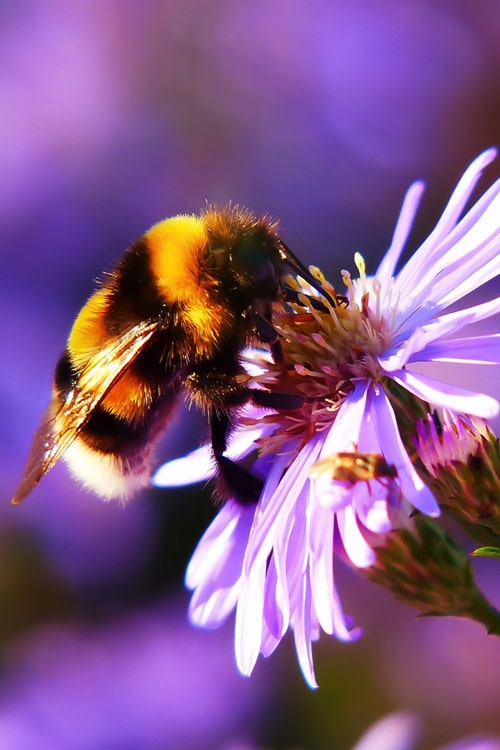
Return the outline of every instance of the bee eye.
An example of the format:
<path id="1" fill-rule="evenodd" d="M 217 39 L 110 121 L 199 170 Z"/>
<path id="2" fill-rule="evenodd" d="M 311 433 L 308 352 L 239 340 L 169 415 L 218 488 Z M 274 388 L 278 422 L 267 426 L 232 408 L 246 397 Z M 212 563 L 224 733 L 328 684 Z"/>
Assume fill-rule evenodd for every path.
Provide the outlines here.
<path id="1" fill-rule="evenodd" d="M 269 298 L 275 296 L 278 285 L 276 265 L 272 262 L 277 253 L 274 248 L 256 241 L 254 237 L 248 237 L 239 241 L 233 249 L 231 256 L 233 270 L 240 279 L 242 285 L 248 289 L 257 297 Z"/>
<path id="2" fill-rule="evenodd" d="M 269 259 L 266 259 L 253 269 L 251 273 L 253 289 L 257 297 L 265 297 L 274 296 L 277 290 L 277 281 L 275 268 L 273 264 Z"/>

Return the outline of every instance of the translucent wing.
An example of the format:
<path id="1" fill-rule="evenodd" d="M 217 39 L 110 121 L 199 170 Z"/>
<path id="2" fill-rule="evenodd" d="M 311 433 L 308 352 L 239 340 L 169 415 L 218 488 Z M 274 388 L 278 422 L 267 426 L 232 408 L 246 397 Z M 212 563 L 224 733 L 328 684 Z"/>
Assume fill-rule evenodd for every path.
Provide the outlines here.
<path id="1" fill-rule="evenodd" d="M 43 415 L 39 426 L 34 435 L 23 477 L 12 499 L 12 504 L 18 504 L 29 494 L 47 472 L 54 466 L 78 435 L 95 409 L 124 371 L 134 360 L 151 340 L 158 328 L 158 321 L 145 321 L 136 325 L 128 331 L 115 339 L 90 359 L 81 372 L 77 384 L 73 390 L 69 391 L 63 404 L 54 399 Z"/>

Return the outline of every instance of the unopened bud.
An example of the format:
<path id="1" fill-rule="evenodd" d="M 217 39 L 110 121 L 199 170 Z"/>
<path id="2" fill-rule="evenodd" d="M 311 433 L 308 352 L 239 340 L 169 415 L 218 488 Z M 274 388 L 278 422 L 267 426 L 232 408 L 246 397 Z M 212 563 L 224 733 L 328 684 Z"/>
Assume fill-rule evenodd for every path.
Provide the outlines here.
<path id="1" fill-rule="evenodd" d="M 372 567 L 366 569 L 365 574 L 373 581 L 382 585 L 392 591 L 396 597 L 418 609 L 422 615 L 467 617 L 484 624 L 489 632 L 500 634 L 500 613 L 490 605 L 476 585 L 471 564 L 465 551 L 445 533 L 435 521 L 420 514 L 403 528 L 395 529 L 384 536 L 384 543 L 376 549 L 376 561 Z"/>
<path id="2" fill-rule="evenodd" d="M 429 482 L 442 507 L 451 511 L 461 520 L 487 528 L 496 534 L 500 534 L 500 448 L 498 440 L 485 421 L 461 415 L 452 417 L 446 414 L 441 422 L 433 415 L 426 422 L 418 422 L 415 444 L 420 459 L 431 478 Z"/>

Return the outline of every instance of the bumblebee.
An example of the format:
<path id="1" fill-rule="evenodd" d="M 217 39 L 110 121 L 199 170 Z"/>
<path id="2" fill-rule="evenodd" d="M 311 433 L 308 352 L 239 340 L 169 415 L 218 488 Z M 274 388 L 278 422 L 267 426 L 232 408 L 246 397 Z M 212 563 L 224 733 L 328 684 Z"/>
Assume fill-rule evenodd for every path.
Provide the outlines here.
<path id="1" fill-rule="evenodd" d="M 391 479 L 397 478 L 398 474 L 396 466 L 388 463 L 382 454 L 354 452 L 339 452 L 317 462 L 311 467 L 310 476 L 317 477 L 328 474 L 332 480 L 347 483 L 352 486 L 358 482 L 376 479 L 380 481 L 384 478 Z"/>
<path id="2" fill-rule="evenodd" d="M 24 474 L 12 501 L 17 505 L 63 456 L 73 476 L 100 496 L 126 498 L 149 483 L 152 446 L 171 420 L 174 407 L 181 394 L 208 415 L 214 459 L 218 470 L 220 494 L 232 493 L 243 502 L 257 500 L 261 485 L 253 475 L 224 456 L 235 413 L 246 400 L 274 408 L 297 408 L 297 397 L 246 389 L 239 355 L 245 346 L 258 342 L 267 345 L 278 359 L 280 349 L 272 318 L 273 302 L 297 296 L 284 280 L 290 272 L 301 276 L 325 297 L 318 282 L 279 238 L 276 223 L 234 206 L 217 209 L 210 207 L 199 215 L 181 215 L 159 222 L 128 248 L 114 269 L 107 275 L 76 317 L 64 351 L 56 366 L 51 401 L 34 436 Z"/>

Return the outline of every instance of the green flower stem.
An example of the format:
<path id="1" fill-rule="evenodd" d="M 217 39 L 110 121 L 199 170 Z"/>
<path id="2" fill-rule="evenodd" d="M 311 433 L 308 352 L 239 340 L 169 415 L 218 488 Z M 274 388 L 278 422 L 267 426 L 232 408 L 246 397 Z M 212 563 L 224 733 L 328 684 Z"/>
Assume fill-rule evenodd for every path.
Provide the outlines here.
<path id="1" fill-rule="evenodd" d="M 469 611 L 464 611 L 462 616 L 467 617 L 485 626 L 488 634 L 500 636 L 500 611 L 493 607 L 478 589 L 474 602 L 472 603 Z"/>
<path id="2" fill-rule="evenodd" d="M 500 612 L 493 607 L 477 587 L 470 561 L 465 551 L 432 519 L 419 514 L 404 528 L 396 529 L 385 535 L 383 544 L 376 548 L 376 563 L 364 572 L 369 579 L 391 590 L 394 595 L 419 610 L 422 616 L 450 616 L 467 617 L 484 625 L 489 633 L 500 635 Z"/>

